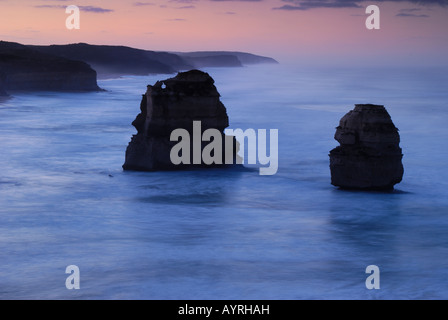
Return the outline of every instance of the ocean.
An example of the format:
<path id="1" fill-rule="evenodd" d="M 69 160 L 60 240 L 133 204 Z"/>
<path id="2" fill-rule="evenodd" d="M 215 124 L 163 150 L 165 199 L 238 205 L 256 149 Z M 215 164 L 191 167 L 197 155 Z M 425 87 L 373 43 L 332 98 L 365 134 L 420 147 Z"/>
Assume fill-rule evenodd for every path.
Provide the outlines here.
<path id="1" fill-rule="evenodd" d="M 132 76 L 98 81 L 105 92 L 83 93 L 22 93 L 0 103 L 0 299 L 201 299 L 234 300 L 273 299 L 448 299 L 448 125 L 448 70 L 441 68 L 383 68 L 305 67 L 279 64 L 222 69 L 205 69 L 213 78 L 229 116 L 231 129 L 278 129 L 278 173 L 264 177 L 255 170 L 230 170 L 218 169 L 169 172 L 126 172 L 122 170 L 127 145 L 135 131 L 131 123 L 139 112 L 140 99 L 147 86 L 171 75 Z M 331 185 L 328 152 L 339 144 L 333 138 L 341 117 L 360 103 L 384 104 L 400 133 L 405 175 L 393 192 L 361 192 L 341 190 Z M 366 289 L 366 268 L 374 264 L 380 269 L 380 289 Z M 68 290 L 66 267 L 73 265 L 79 268 L 80 290 Z"/>

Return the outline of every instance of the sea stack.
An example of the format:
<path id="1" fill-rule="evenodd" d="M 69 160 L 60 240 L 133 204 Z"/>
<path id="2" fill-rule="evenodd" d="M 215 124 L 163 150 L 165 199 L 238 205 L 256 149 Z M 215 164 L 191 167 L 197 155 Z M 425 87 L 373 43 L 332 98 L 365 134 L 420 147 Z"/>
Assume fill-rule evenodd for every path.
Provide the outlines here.
<path id="1" fill-rule="evenodd" d="M 150 171 L 165 170 L 175 170 L 196 167 L 206 168 L 236 164 L 241 162 L 237 154 L 239 146 L 234 137 L 224 135 L 224 129 L 230 125 L 226 109 L 220 100 L 220 96 L 214 84 L 214 80 L 208 74 L 198 70 L 179 73 L 173 78 L 157 82 L 147 87 L 147 92 L 143 96 L 140 107 L 140 113 L 132 124 L 137 130 L 137 134 L 133 136 L 127 148 L 125 162 L 123 166 L 124 170 Z M 172 158 L 172 150 L 182 139 L 178 137 L 171 139 L 172 132 L 177 129 L 188 134 L 191 138 L 186 142 L 187 146 L 179 152 L 188 160 L 180 163 L 173 163 Z M 204 162 L 202 155 L 205 147 L 210 154 L 210 143 L 215 146 L 212 153 L 222 151 L 221 155 L 218 160 L 212 163 Z M 219 135 L 218 139 L 203 139 L 203 133 L 209 129 Z"/>
<path id="2" fill-rule="evenodd" d="M 341 144 L 330 152 L 331 183 L 335 186 L 347 189 L 374 190 L 388 190 L 393 189 L 394 185 L 401 182 L 404 171 L 402 163 L 402 150 L 399 145 L 400 139 L 398 131 L 385 107 L 381 105 L 365 104 L 357 104 L 354 109 L 348 113 L 341 119 L 334 138 Z"/>

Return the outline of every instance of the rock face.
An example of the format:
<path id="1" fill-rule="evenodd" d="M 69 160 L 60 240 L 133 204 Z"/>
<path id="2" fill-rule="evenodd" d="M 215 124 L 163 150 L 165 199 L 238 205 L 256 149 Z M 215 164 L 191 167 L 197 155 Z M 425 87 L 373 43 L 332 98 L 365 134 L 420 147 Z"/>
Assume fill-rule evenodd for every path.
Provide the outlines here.
<path id="1" fill-rule="evenodd" d="M 393 189 L 394 185 L 401 182 L 404 171 L 402 163 L 402 151 L 399 146 L 400 138 L 398 130 L 393 123 L 390 116 L 384 106 L 368 104 L 359 104 L 342 118 L 335 134 L 335 138 L 341 145 L 330 151 L 331 184 L 342 188 L 370 190 L 384 190 Z"/>
<path id="2" fill-rule="evenodd" d="M 0 96 L 7 96 L 7 94 L 5 90 L 4 91 L 3 79 L 0 78 Z"/>
<path id="3" fill-rule="evenodd" d="M 0 41 L 0 85 L 2 85 L 4 91 L 38 91 L 42 90 L 49 91 L 96 91 L 100 90 L 97 84 L 96 72 L 87 63 L 72 60 L 39 52 L 21 44 L 8 42 Z"/>
<path id="4" fill-rule="evenodd" d="M 237 162 L 236 156 L 239 146 L 234 137 L 225 136 L 223 132 L 229 124 L 226 109 L 219 99 L 220 95 L 214 85 L 214 80 L 206 73 L 196 70 L 192 70 L 187 72 L 179 73 L 176 77 L 157 82 L 154 86 L 148 86 L 147 92 L 143 96 L 140 108 L 141 112 L 132 124 L 136 128 L 138 133 L 134 135 L 126 150 L 126 159 L 122 169 L 127 170 L 152 171 L 161 170 L 172 170 L 196 167 L 214 167 Z M 205 164 L 203 160 L 198 161 L 193 158 L 193 150 L 199 146 L 201 152 L 208 143 L 201 140 L 202 134 L 208 129 L 218 129 L 222 143 L 222 163 Z M 172 149 L 180 140 L 170 141 L 171 133 L 177 129 L 185 129 L 191 137 L 189 145 L 191 151 L 188 163 L 173 164 L 170 155 Z M 194 126 L 194 121 L 200 121 L 200 130 Z M 232 145 L 231 150 L 225 150 L 226 142 L 228 147 L 230 141 Z"/>

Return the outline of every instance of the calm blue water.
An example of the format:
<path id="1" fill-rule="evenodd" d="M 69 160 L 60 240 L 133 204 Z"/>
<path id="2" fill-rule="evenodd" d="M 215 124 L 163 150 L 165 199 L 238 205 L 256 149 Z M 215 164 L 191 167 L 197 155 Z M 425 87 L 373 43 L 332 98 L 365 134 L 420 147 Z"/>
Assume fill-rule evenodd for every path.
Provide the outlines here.
<path id="1" fill-rule="evenodd" d="M 231 69 L 209 69 L 228 111 L 232 128 L 279 129 L 279 170 L 275 176 L 260 176 L 257 171 L 229 172 L 222 170 L 143 173 L 121 171 L 126 147 L 135 129 L 130 125 L 139 111 L 139 103 L 147 85 L 168 76 L 130 77 L 99 82 L 108 92 L 81 94 L 41 93 L 17 95 L 0 106 L 0 299 L 448 299 L 448 125 L 448 72 L 440 69 L 396 69 L 354 70 L 339 68 L 322 70 L 279 65 Z M 342 192 L 331 185 L 328 152 L 337 145 L 333 135 L 340 119 L 356 103 L 384 104 L 400 130 L 405 176 L 393 193 Z M 76 264 L 81 270 L 81 290 L 66 290 L 65 267 Z M 373 264 L 381 269 L 381 290 L 367 290 L 365 268 Z"/>

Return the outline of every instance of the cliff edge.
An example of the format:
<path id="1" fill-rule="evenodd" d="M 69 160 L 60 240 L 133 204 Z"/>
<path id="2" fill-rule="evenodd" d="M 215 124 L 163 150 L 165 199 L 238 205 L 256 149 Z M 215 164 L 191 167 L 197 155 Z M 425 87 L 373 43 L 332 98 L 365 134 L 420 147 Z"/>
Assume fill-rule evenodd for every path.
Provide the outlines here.
<path id="1" fill-rule="evenodd" d="M 84 62 L 72 60 L 39 52 L 21 44 L 9 42 L 0 41 L 0 91 L 8 92 L 11 91 L 96 91 L 101 90 L 97 84 L 96 71 Z"/>

